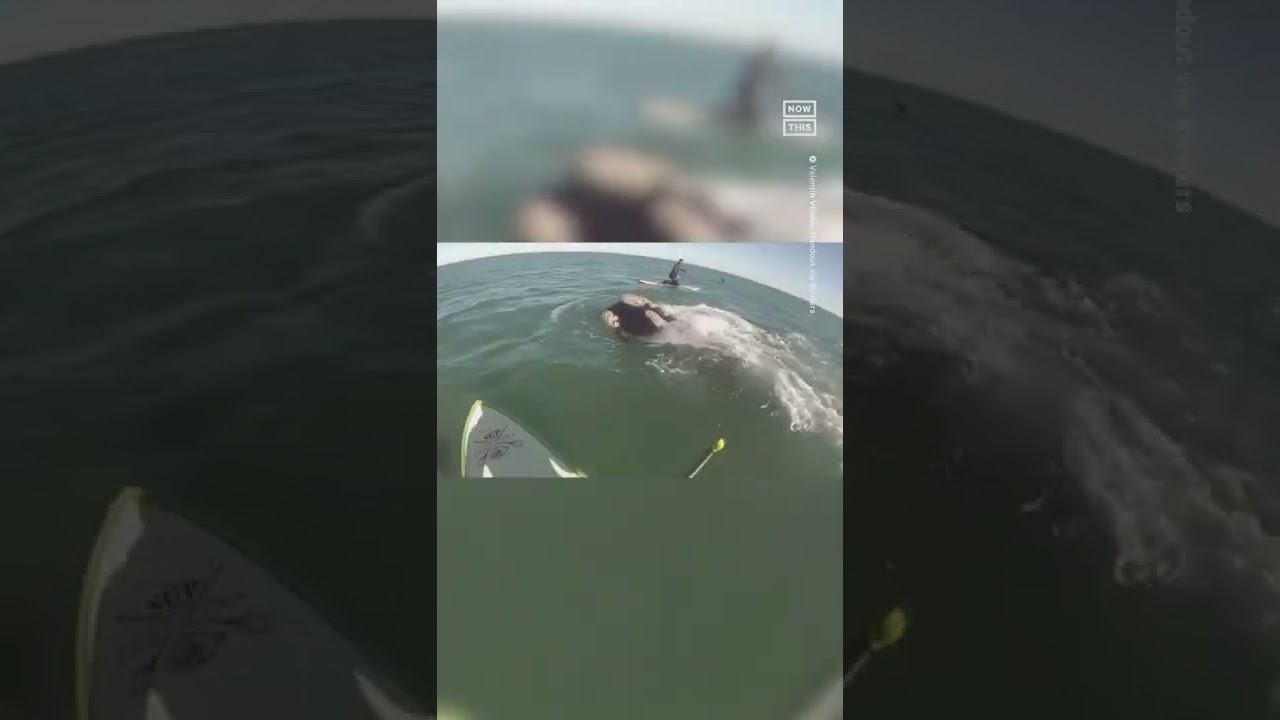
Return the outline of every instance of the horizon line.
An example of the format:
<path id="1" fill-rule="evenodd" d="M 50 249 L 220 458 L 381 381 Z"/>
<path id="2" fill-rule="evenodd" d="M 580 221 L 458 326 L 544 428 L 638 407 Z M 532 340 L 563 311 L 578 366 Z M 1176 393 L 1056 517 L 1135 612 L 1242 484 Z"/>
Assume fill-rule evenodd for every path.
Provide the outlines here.
<path id="1" fill-rule="evenodd" d="M 523 252 L 504 252 L 476 257 L 469 257 L 450 260 L 442 263 L 437 262 L 436 268 L 468 262 L 517 256 L 556 254 L 584 254 L 619 255 L 669 263 L 670 259 L 631 252 L 612 252 L 605 250 L 554 249 L 545 248 L 541 250 L 530 250 Z M 813 306 L 843 320 L 843 306 L 837 311 L 823 305 L 814 298 L 804 297 L 762 281 L 726 270 L 707 265 L 701 265 L 697 263 L 687 263 L 751 282 Z M 439 259 L 438 246 L 443 245 L 451 245 L 456 243 L 447 243 L 437 242 L 437 260 Z M 839 243 L 821 243 L 825 245 L 843 245 Z"/>

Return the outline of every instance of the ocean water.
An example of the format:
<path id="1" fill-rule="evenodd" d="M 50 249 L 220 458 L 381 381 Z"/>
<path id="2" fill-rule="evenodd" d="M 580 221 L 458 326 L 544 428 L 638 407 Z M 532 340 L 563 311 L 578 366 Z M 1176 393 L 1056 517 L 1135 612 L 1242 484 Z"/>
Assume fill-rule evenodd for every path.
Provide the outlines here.
<path id="1" fill-rule="evenodd" d="M 521 201 L 561 180 L 583 150 L 598 145 L 625 146 L 661 156 L 693 180 L 696 188 L 730 211 L 741 214 L 758 227 L 753 240 L 765 242 L 808 241 L 809 235 L 808 195 L 810 166 L 816 165 L 815 186 L 821 198 L 817 226 L 820 241 L 841 241 L 840 191 L 843 168 L 841 119 L 842 77 L 839 69 L 781 56 L 777 83 L 768 94 L 767 134 L 746 138 L 707 119 L 730 95 L 749 50 L 706 46 L 661 35 L 644 35 L 536 25 L 446 21 L 439 25 L 439 236 L 441 241 L 494 242 L 518 240 L 512 220 Z M 782 137 L 781 100 L 817 100 L 819 137 Z"/>
<path id="2" fill-rule="evenodd" d="M 648 478 L 646 482 L 559 480 L 531 482 L 449 482 L 437 484 L 437 680 L 440 702 L 464 708 L 472 718 L 556 717 L 566 720 L 740 718 L 744 720 L 832 720 L 830 716 L 803 714 L 819 692 L 839 677 L 843 607 L 841 498 L 839 485 L 818 493 L 806 482 L 743 483 L 737 478 L 699 477 L 689 481 Z"/>
<path id="3" fill-rule="evenodd" d="M 845 342 L 850 427 L 846 575 L 850 616 L 871 619 L 888 604 L 905 603 L 916 618 L 906 644 L 876 660 L 852 688 L 845 710 L 853 716 L 909 719 L 980 706 L 984 713 L 1045 718 L 1275 718 L 1280 684 L 1280 458 L 1273 441 L 1280 419 L 1280 231 L 1205 194 L 1194 197 L 1192 213 L 1176 213 L 1174 180 L 1077 141 L 953 99 L 853 72 L 849 86 L 847 223 Z"/>
<path id="4" fill-rule="evenodd" d="M 450 264 L 437 268 L 437 472 L 442 478 L 458 475 L 456 452 L 468 408 L 479 398 L 511 413 L 546 441 L 561 459 L 589 474 L 607 478 L 674 477 L 691 469 L 717 437 L 726 439 L 726 451 L 717 454 L 697 477 L 734 478 L 745 484 L 771 483 L 781 476 L 814 486 L 814 492 L 829 493 L 839 484 L 843 446 L 843 387 L 840 318 L 820 308 L 810 315 L 809 302 L 742 278 L 690 264 L 682 282 L 699 290 L 642 286 L 637 279 L 662 280 L 675 260 L 583 252 L 508 255 Z M 600 312 L 630 291 L 666 306 L 679 320 L 648 341 L 620 341 L 601 323 Z M 795 253 L 806 255 L 809 247 L 796 244 Z"/>
<path id="5" fill-rule="evenodd" d="M 433 581 L 406 575 L 391 593 L 372 593 L 388 553 L 420 555 L 432 540 L 378 529 L 395 507 L 430 508 L 427 406 L 434 394 L 429 250 L 434 111 L 431 24 L 394 22 L 261 27 L 172 36 L 88 49 L 0 67 L 0 449 L 5 499 L 0 504 L 0 678 L 0 717 L 22 719 L 71 717 L 73 644 L 79 585 L 101 514 L 122 485 L 138 485 L 173 497 L 180 511 L 211 519 L 212 530 L 241 538 L 268 567 L 318 590 L 308 597 L 369 639 L 370 652 L 414 678 L 430 677 L 430 623 L 410 634 L 386 604 L 404 600 L 419 609 L 432 603 Z M 316 534 L 343 538 L 331 548 L 316 544 Z M 410 689 L 427 696 L 431 683 L 419 681 Z"/>

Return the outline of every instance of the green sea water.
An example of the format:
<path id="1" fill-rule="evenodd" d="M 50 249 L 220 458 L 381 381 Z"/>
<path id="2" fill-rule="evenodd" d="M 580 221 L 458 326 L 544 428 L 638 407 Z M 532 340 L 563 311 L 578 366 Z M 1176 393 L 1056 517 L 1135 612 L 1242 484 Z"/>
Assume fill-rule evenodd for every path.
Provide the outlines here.
<path id="1" fill-rule="evenodd" d="M 744 483 L 698 478 L 694 481 L 660 480 L 643 483 L 571 480 L 437 484 L 436 677 L 439 700 L 464 708 L 474 719 L 555 718 L 562 720 L 704 720 L 708 718 L 775 720 L 794 718 L 841 673 L 843 610 L 842 488 L 834 485 L 820 492 L 802 482 Z"/>

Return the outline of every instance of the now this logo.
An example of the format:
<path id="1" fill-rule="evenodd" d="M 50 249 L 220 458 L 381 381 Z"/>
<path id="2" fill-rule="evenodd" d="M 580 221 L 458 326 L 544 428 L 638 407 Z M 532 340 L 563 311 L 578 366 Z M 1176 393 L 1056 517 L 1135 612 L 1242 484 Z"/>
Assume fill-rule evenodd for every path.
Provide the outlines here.
<path id="1" fill-rule="evenodd" d="M 817 100 L 783 100 L 783 136 L 807 136 L 812 137 L 817 135 Z"/>

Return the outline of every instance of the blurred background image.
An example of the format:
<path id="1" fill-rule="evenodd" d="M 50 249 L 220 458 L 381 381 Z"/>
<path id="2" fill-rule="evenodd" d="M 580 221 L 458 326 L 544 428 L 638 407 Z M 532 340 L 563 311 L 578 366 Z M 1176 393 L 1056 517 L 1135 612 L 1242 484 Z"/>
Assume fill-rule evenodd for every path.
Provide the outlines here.
<path id="1" fill-rule="evenodd" d="M 702 241 L 839 242 L 842 234 L 842 4 L 829 0 L 785 4 L 760 2 L 648 3 L 566 2 L 562 0 L 443 1 L 438 4 L 438 224 L 442 242 L 697 242 Z M 787 115 L 804 119 L 799 125 L 784 129 L 784 101 L 800 102 Z"/>
<path id="2" fill-rule="evenodd" d="M 1280 287 L 1280 173 L 1280 99 L 1257 69 L 1280 66 L 1274 20 L 1252 3 L 1029 3 L 863 0 L 850 27 L 847 119 L 852 167 L 845 199 L 851 242 L 846 264 L 845 347 L 850 481 L 848 578 L 850 617 L 870 623 L 888 604 L 910 604 L 913 630 L 899 652 L 877 659 L 850 689 L 849 715 L 880 720 L 949 716 L 972 706 L 993 717 L 1078 718 L 1272 718 L 1280 716 Z"/>
<path id="3" fill-rule="evenodd" d="M 430 699 L 432 624 L 401 621 L 378 629 L 377 617 L 394 617 L 358 577 L 384 557 L 401 569 L 429 539 L 384 546 L 386 531 L 358 531 L 360 521 L 377 528 L 394 506 L 429 507 L 431 499 L 406 500 L 422 476 L 422 404 L 432 395 L 434 346 L 424 321 L 434 300 L 426 260 L 433 147 L 433 24 L 419 20 L 339 20 L 320 3 L 240 2 L 164 4 L 127 0 L 106 6 L 76 0 L 8 2 L 0 12 L 0 472 L 5 491 L 0 524 L 0 719 L 74 717 L 79 597 L 94 540 L 108 506 L 124 485 L 179 497 L 163 506 L 244 547 L 247 558 L 285 581 L 329 620 L 373 640 L 356 642 L 392 673 L 422 681 L 405 692 Z M 370 501 L 351 524 L 325 516 L 323 492 L 340 489 L 349 508 L 353 485 L 370 488 Z M 293 544 L 293 527 L 336 527 L 337 549 Z M 430 604 L 432 584 L 395 570 L 408 583 L 382 595 Z M 94 704 L 92 717 L 141 717 Z M 366 14 L 397 11 L 392 3 L 359 4 Z M 237 695 L 226 683 L 201 685 L 223 698 Z M 405 639 L 399 651 L 378 649 L 390 637 Z M 316 717 L 295 707 L 272 717 Z M 222 504 L 202 493 L 208 487 L 224 492 Z M 364 537 L 381 546 L 368 552 L 356 548 Z M 281 523 L 281 517 L 302 513 L 306 523 Z M 117 658 L 113 645 L 102 643 L 102 657 Z"/>

